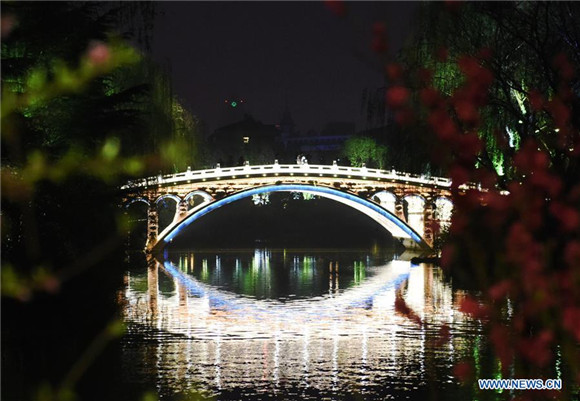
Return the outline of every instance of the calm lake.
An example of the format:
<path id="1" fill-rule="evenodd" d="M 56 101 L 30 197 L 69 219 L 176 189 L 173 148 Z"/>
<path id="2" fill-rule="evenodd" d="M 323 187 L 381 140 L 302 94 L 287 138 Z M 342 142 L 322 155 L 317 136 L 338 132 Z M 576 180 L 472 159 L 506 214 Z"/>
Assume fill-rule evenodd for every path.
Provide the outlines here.
<path id="1" fill-rule="evenodd" d="M 191 399 L 201 396 L 217 399 L 400 399 L 420 400 L 472 399 L 470 390 L 460 386 L 452 374 L 453 364 L 467 356 L 477 358 L 484 346 L 479 325 L 457 310 L 464 293 L 445 281 L 439 268 L 427 264 L 413 265 L 408 257 L 375 247 L 368 249 L 272 249 L 257 247 L 252 249 L 222 250 L 197 249 L 166 252 L 162 260 L 150 259 L 146 264 L 139 258 L 130 264 L 119 299 L 128 330 L 122 341 L 123 382 L 150 389 L 162 399 L 176 400 Z M 421 325 L 395 311 L 395 299 L 400 296 L 425 324 Z M 450 326 L 450 339 L 441 342 L 440 329 L 444 323 Z"/>

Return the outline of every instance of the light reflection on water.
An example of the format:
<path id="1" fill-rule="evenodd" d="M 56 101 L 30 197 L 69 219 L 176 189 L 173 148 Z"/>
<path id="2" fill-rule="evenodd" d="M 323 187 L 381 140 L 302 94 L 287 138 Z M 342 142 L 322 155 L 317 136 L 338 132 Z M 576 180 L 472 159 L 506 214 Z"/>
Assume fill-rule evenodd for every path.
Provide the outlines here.
<path id="1" fill-rule="evenodd" d="M 124 358 L 131 381 L 154 385 L 161 397 L 169 397 L 195 390 L 204 390 L 221 398 L 250 398 L 257 394 L 287 398 L 295 397 L 318 399 L 320 394 L 343 399 L 347 394 L 362 394 L 367 399 L 414 398 L 430 391 L 457 391 L 457 384 L 451 376 L 451 365 L 472 352 L 478 328 L 456 310 L 461 294 L 453 291 L 442 279 L 440 270 L 428 265 L 412 266 L 409 261 L 395 260 L 387 261 L 346 251 L 327 253 L 312 251 L 271 251 L 258 249 L 253 252 L 223 253 L 195 252 L 176 254 L 161 263 L 153 260 L 141 271 L 128 273 L 122 308 L 130 329 L 124 344 Z M 426 324 L 421 326 L 396 313 L 394 303 L 398 293 Z M 438 346 L 439 328 L 444 323 L 451 325 L 451 340 Z"/>

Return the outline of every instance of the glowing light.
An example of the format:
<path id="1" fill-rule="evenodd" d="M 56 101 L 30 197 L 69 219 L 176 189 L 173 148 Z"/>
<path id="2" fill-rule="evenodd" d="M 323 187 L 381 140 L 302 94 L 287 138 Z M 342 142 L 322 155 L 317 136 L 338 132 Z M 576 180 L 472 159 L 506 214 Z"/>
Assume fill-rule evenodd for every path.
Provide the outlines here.
<path id="1" fill-rule="evenodd" d="M 235 101 L 233 101 L 232 100 L 231 105 L 233 108 L 237 107 L 238 103 Z"/>
<path id="2" fill-rule="evenodd" d="M 509 138 L 509 146 L 512 148 L 516 148 L 517 146 L 517 142 L 516 133 L 508 127 L 507 126 L 505 127 Z"/>
<path id="3" fill-rule="evenodd" d="M 516 100 L 521 111 L 523 115 L 525 115 L 527 111 L 525 107 L 524 100 L 524 95 L 517 91 L 513 89 L 511 89 L 511 92 L 514 97 Z"/>
<path id="4" fill-rule="evenodd" d="M 363 199 L 357 196 L 334 189 L 323 187 L 315 187 L 310 185 L 296 184 L 283 184 L 249 189 L 219 200 L 200 209 L 190 215 L 160 238 L 158 246 L 163 247 L 179 234 L 180 231 L 201 217 L 221 207 L 238 200 L 260 194 L 266 194 L 272 192 L 291 192 L 295 191 L 304 192 L 325 197 L 347 205 L 365 214 L 375 220 L 396 237 L 404 239 L 410 238 L 415 242 L 421 245 L 426 245 L 421 237 L 416 231 L 393 214 L 371 201 Z"/>
<path id="5" fill-rule="evenodd" d="M 386 191 L 381 191 L 383 192 L 376 193 L 372 198 L 372 200 L 376 202 L 382 206 L 384 208 L 393 213 L 395 212 L 396 197 L 395 195 L 391 193 Z"/>
<path id="6" fill-rule="evenodd" d="M 422 197 L 413 195 L 405 197 L 408 205 L 408 224 L 415 228 L 419 228 L 419 231 L 423 231 L 424 227 L 424 209 L 425 201 Z"/>

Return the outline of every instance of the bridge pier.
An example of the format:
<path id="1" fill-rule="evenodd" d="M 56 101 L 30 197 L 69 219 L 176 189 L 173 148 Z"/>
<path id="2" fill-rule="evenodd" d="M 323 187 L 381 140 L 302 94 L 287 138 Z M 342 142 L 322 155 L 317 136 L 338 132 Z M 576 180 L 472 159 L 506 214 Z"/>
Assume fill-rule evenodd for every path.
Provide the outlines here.
<path id="1" fill-rule="evenodd" d="M 396 198 L 395 199 L 395 209 L 394 213 L 397 218 L 404 222 L 408 222 L 405 216 L 404 209 L 403 196 L 399 194 L 395 194 Z"/>
<path id="2" fill-rule="evenodd" d="M 428 197 L 425 201 L 424 215 L 423 219 L 424 221 L 424 230 L 423 237 L 425 241 L 428 245 L 432 247 L 434 242 L 433 223 L 434 216 L 433 199 Z"/>
<path id="3" fill-rule="evenodd" d="M 157 242 L 158 233 L 159 225 L 159 217 L 156 206 L 155 202 L 151 201 L 148 208 L 147 217 L 147 232 L 146 249 L 152 249 Z"/>
<path id="4" fill-rule="evenodd" d="M 188 203 L 185 199 L 181 198 L 180 199 L 180 200 L 176 206 L 176 210 L 173 222 L 181 221 L 180 220 L 187 214 L 188 210 Z"/>

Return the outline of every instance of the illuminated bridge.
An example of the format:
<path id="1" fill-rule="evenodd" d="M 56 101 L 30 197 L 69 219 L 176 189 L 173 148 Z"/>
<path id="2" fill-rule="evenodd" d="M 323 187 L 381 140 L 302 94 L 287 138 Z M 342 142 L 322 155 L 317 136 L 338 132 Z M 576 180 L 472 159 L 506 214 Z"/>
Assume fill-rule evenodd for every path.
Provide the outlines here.
<path id="1" fill-rule="evenodd" d="M 147 250 L 160 251 L 194 221 L 216 209 L 243 198 L 252 197 L 257 204 L 266 194 L 273 192 L 300 192 L 327 198 L 345 204 L 367 215 L 387 230 L 406 247 L 429 251 L 441 228 L 449 224 L 452 206 L 451 201 L 450 180 L 445 178 L 420 176 L 394 171 L 326 165 L 293 164 L 289 165 L 275 163 L 271 165 L 233 167 L 194 171 L 189 169 L 185 172 L 146 178 L 129 182 L 121 188 L 124 195 L 124 203 L 127 207 L 136 202 L 143 202 L 148 205 L 147 222 Z M 160 231 L 157 204 L 167 200 L 176 201 L 176 211 L 172 223 Z"/>

